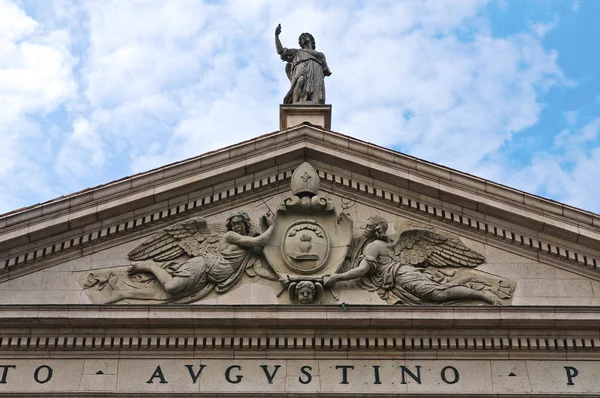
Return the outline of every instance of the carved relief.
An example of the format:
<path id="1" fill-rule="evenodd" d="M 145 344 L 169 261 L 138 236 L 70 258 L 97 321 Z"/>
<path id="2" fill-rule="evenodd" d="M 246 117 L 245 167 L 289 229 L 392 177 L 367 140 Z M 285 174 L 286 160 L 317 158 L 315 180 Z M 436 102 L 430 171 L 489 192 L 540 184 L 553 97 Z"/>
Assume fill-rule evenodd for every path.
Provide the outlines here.
<path id="1" fill-rule="evenodd" d="M 471 269 L 486 261 L 483 256 L 467 247 L 459 241 L 448 238 L 429 230 L 415 229 L 403 231 L 392 242 L 387 233 L 388 224 L 386 220 L 379 216 L 372 216 L 367 222 L 363 236 L 355 241 L 349 271 L 334 274 L 324 279 L 324 285 L 331 288 L 340 281 L 356 280 L 362 288 L 377 292 L 381 298 L 392 304 L 416 305 L 421 304 L 444 304 L 471 301 L 495 305 L 502 305 L 504 300 L 512 298 L 516 283 L 505 279 Z"/>
<path id="2" fill-rule="evenodd" d="M 166 228 L 143 242 L 127 255 L 134 265 L 77 272 L 77 277 L 93 303 L 134 303 L 148 301 L 163 303 L 188 303 L 204 299 L 211 293 L 223 294 L 235 287 L 243 276 L 260 277 L 280 284 L 279 298 L 286 291 L 290 304 L 307 304 L 334 303 L 339 299 L 334 289 L 362 289 L 377 293 L 386 303 L 407 305 L 473 303 L 500 305 L 509 304 L 516 286 L 516 282 L 479 271 L 475 268 L 485 261 L 484 257 L 457 240 L 426 229 L 414 228 L 403 229 L 393 241 L 387 234 L 388 222 L 380 216 L 373 216 L 368 219 L 363 235 L 353 239 L 353 222 L 346 214 L 337 212 L 331 200 L 319 195 L 319 175 L 309 163 L 303 163 L 293 173 L 291 181 L 292 196 L 286 197 L 278 207 L 275 214 L 268 213 L 261 218 L 262 233 L 257 233 L 247 213 L 243 211 L 232 214 L 224 225 L 210 224 L 199 216 Z"/>
<path id="3" fill-rule="evenodd" d="M 323 286 L 321 282 L 306 280 L 300 280 L 299 282 L 290 282 L 288 289 L 290 300 L 294 304 L 321 304 L 323 297 Z"/>
<path id="4" fill-rule="evenodd" d="M 142 243 L 128 254 L 129 259 L 135 262 L 133 266 L 87 271 L 87 280 L 83 285 L 93 302 L 112 303 L 124 301 L 150 300 L 164 302 L 188 303 L 202 299 L 213 291 L 223 293 L 231 289 L 239 280 L 244 273 L 253 276 L 259 275 L 268 279 L 277 279 L 260 254 L 253 249 L 263 247 L 271 236 L 273 229 L 273 215 L 269 213 L 262 219 L 267 228 L 262 234 L 254 234 L 250 218 L 246 212 L 236 212 L 226 220 L 226 233 L 221 225 L 208 225 L 205 219 L 199 217 L 178 223 L 165 229 Z"/>
<path id="5" fill-rule="evenodd" d="M 337 213 L 332 201 L 318 195 L 319 179 L 317 172 L 310 164 L 305 162 L 294 171 L 291 181 L 291 189 L 294 196 L 285 198 L 276 213 L 274 231 L 271 238 L 264 249 L 265 256 L 282 283 L 288 287 L 290 302 L 302 304 L 313 304 L 321 301 L 322 282 L 324 277 L 338 271 L 345 260 L 352 235 L 352 222 L 347 215 Z M 314 290 L 317 294 L 303 297 L 296 295 L 300 287 Z"/>

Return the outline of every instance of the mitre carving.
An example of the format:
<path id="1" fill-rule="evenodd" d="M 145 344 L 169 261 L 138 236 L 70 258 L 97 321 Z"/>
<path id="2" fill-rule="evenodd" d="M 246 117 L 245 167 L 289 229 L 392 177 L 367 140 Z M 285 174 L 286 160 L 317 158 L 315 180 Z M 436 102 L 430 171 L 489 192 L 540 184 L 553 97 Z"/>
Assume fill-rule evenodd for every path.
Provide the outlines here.
<path id="1" fill-rule="evenodd" d="M 320 181 L 318 174 L 314 168 L 308 162 L 304 162 L 293 172 L 291 180 L 291 190 L 293 195 L 300 197 L 306 196 L 311 197 L 316 196 L 318 193 Z"/>

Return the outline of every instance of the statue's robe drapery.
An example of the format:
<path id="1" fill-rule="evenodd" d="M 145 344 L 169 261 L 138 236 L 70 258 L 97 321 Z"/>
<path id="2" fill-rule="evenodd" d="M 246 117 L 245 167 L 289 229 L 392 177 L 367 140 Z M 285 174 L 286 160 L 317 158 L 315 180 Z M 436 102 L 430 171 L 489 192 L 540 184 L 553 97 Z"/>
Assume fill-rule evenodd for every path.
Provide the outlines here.
<path id="1" fill-rule="evenodd" d="M 298 86 L 300 78 L 304 77 L 305 81 L 299 98 L 299 102 L 305 102 L 321 104 L 325 104 L 325 88 L 324 83 L 325 71 L 328 70 L 325 57 L 323 53 L 314 50 L 306 49 L 290 49 L 284 48 L 280 58 L 288 63 L 286 70 L 291 83 L 290 89 L 284 98 L 284 104 L 292 104 L 294 91 Z"/>
<path id="2" fill-rule="evenodd" d="M 200 299 L 207 295 L 213 289 L 219 293 L 223 293 L 231 289 L 239 280 L 245 271 L 253 267 L 257 262 L 263 262 L 252 250 L 248 250 L 237 246 L 237 249 L 230 250 L 207 259 L 200 257 L 195 257 L 182 264 L 178 267 L 172 269 L 171 274 L 176 278 L 183 278 L 181 281 L 181 287 L 177 293 L 178 297 L 185 296 L 176 300 L 179 303 L 195 301 Z"/>
<path id="3" fill-rule="evenodd" d="M 377 291 L 382 298 L 388 301 L 398 304 L 414 305 L 421 304 L 427 301 L 427 295 L 436 290 L 441 290 L 446 289 L 452 285 L 445 284 L 441 281 L 429 270 L 394 261 L 391 257 L 381 256 L 377 258 L 367 255 L 363 255 L 361 259 L 368 262 L 370 269 L 366 276 L 361 279 L 361 286 L 370 291 Z"/>
<path id="4" fill-rule="evenodd" d="M 192 258 L 182 263 L 174 262 L 164 264 L 163 268 L 178 280 L 179 288 L 167 297 L 161 284 L 150 274 L 143 273 L 128 275 L 128 266 L 92 270 L 79 275 L 82 281 L 99 281 L 86 285 L 86 292 L 92 301 L 96 303 L 103 303 L 109 301 L 111 290 L 122 290 L 134 291 L 138 289 L 155 289 L 157 293 L 155 302 L 188 303 L 197 301 L 205 297 L 213 291 L 220 293 L 226 292 L 236 285 L 244 273 L 252 277 L 257 276 L 271 280 L 277 279 L 258 251 L 238 247 L 210 257 L 199 256 Z M 121 301 L 127 303 L 148 303 L 147 299 L 130 298 Z"/>

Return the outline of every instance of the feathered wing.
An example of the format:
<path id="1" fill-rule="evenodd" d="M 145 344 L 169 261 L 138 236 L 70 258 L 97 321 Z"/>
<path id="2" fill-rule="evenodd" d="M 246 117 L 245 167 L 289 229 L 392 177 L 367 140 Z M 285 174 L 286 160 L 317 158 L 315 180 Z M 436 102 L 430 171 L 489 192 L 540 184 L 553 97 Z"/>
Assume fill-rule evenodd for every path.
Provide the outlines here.
<path id="1" fill-rule="evenodd" d="M 485 258 L 480 254 L 470 249 L 459 241 L 448 238 L 428 230 L 422 230 L 416 229 L 402 232 L 399 242 L 394 246 L 395 259 L 403 264 L 420 265 L 431 265 L 437 267 L 474 267 L 484 262 Z"/>
<path id="2" fill-rule="evenodd" d="M 223 227 L 218 225 L 209 225 L 205 219 L 201 217 L 195 217 L 166 228 L 142 243 L 128 254 L 129 260 L 136 261 L 153 260 L 159 262 L 172 260 L 180 256 L 185 253 L 191 256 L 205 255 L 211 253 L 216 252 L 221 235 Z"/>

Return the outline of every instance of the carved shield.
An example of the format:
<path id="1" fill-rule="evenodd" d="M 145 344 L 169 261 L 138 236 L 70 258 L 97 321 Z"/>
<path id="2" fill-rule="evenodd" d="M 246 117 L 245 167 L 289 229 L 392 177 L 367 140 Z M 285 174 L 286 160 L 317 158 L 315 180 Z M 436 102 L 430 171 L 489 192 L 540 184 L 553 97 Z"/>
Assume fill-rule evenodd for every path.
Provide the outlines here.
<path id="1" fill-rule="evenodd" d="M 317 220 L 305 219 L 301 219 L 296 221 L 288 227 L 284 233 L 282 246 L 282 256 L 286 266 L 292 270 L 301 274 L 312 274 L 323 268 L 329 256 L 330 246 L 331 243 L 326 230 Z"/>
<path id="2" fill-rule="evenodd" d="M 352 235 L 352 222 L 345 214 L 337 215 L 333 209 L 325 206 L 315 206 L 309 207 L 303 206 L 299 200 L 296 206 L 283 206 L 276 214 L 274 230 L 272 236 L 264 250 L 265 255 L 275 272 L 281 277 L 299 277 L 304 276 L 319 277 L 336 272 L 342 264 L 346 256 Z"/>

